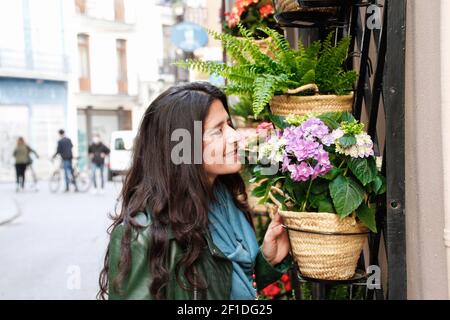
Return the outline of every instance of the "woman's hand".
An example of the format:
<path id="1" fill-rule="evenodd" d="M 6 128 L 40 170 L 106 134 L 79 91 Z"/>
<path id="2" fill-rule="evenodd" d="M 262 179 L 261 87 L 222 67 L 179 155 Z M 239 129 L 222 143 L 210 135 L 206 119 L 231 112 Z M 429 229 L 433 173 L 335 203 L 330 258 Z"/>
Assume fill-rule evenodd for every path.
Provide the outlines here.
<path id="1" fill-rule="evenodd" d="M 282 218 L 277 211 L 274 215 L 265 235 L 262 247 L 262 252 L 264 256 L 271 265 L 274 266 L 282 262 L 289 252 L 290 246 L 287 231 L 282 225 Z"/>

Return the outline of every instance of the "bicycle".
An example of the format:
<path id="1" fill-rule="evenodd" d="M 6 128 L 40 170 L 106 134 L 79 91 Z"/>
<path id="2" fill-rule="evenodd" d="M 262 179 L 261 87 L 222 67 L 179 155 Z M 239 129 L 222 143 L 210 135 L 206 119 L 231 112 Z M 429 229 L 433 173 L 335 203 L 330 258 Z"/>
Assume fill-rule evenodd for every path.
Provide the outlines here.
<path id="1" fill-rule="evenodd" d="M 91 185 L 91 181 L 89 173 L 85 171 L 80 171 L 78 167 L 78 160 L 82 157 L 75 157 L 72 164 L 73 172 L 72 170 L 73 175 L 72 178 L 75 182 L 77 186 L 78 192 L 86 192 L 90 189 Z M 63 167 L 63 161 L 59 160 L 60 161 L 59 165 L 55 168 L 51 174 L 49 181 L 49 188 L 52 193 L 56 193 L 60 188 L 65 179 Z M 53 164 L 55 162 L 53 158 L 52 160 Z"/>
<path id="2" fill-rule="evenodd" d="M 25 172 L 27 184 L 29 185 L 30 190 L 35 191 L 35 192 L 38 191 L 38 178 L 35 170 L 34 169 L 33 164 L 31 161 L 27 166 L 26 172 Z"/>

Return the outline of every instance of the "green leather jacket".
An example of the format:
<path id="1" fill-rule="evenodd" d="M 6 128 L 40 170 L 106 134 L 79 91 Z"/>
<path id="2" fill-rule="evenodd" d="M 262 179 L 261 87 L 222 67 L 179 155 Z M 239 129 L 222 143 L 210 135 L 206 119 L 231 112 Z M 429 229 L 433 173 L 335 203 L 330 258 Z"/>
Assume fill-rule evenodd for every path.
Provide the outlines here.
<path id="1" fill-rule="evenodd" d="M 226 300 L 230 299 L 231 285 L 232 263 L 214 244 L 209 233 L 205 235 L 207 245 L 205 247 L 198 264 L 198 271 L 206 279 L 207 289 L 200 291 L 187 290 L 181 287 L 176 280 L 175 271 L 176 264 L 181 258 L 184 253 L 178 244 L 172 232 L 169 232 L 169 241 L 170 245 L 168 266 L 169 274 L 169 280 L 166 292 L 168 300 L 183 299 L 201 299 Z M 148 263 L 148 251 L 149 241 L 148 228 L 150 224 L 149 213 L 139 213 L 136 218 L 137 222 L 144 227 L 139 231 L 135 231 L 132 237 L 131 248 L 132 255 L 131 272 L 122 285 L 121 292 L 114 292 L 110 285 L 109 292 L 109 299 L 152 299 L 149 288 L 152 278 Z M 292 261 L 289 256 L 281 263 L 274 267 L 269 264 L 260 251 L 257 256 L 254 267 L 258 291 L 278 279 L 289 269 Z M 120 254 L 120 245 L 124 230 L 123 225 L 119 225 L 111 235 L 108 279 L 110 284 L 117 273 Z M 186 286 L 187 280 L 180 274 L 180 281 Z"/>

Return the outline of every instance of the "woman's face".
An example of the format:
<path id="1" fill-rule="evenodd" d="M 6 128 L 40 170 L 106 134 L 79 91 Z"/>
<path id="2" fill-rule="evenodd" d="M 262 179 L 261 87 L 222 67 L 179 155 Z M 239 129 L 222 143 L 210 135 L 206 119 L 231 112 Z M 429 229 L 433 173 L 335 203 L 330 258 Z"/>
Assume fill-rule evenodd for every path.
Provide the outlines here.
<path id="1" fill-rule="evenodd" d="M 239 161 L 237 146 L 238 148 L 239 134 L 231 126 L 231 121 L 228 114 L 220 100 L 215 100 L 211 105 L 209 109 L 203 125 L 203 166 L 209 177 L 213 180 L 219 175 L 237 173 L 241 168 L 241 164 Z"/>

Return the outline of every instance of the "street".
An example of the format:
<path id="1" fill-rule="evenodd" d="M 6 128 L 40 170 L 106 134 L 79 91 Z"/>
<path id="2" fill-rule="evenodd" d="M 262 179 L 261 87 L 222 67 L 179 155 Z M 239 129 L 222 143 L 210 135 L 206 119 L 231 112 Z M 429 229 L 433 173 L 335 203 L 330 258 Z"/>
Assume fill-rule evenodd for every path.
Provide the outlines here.
<path id="1" fill-rule="evenodd" d="M 18 207 L 20 216 L 11 222 L 0 225 L 0 299 L 94 299 L 98 289 L 98 276 L 102 265 L 107 243 L 107 228 L 111 222 L 107 215 L 114 212 L 114 208 L 121 186 L 121 182 L 108 182 L 105 187 L 105 194 L 77 193 L 50 193 L 47 182 L 40 180 L 37 192 L 29 190 L 22 193 L 15 193 L 15 186 L 11 184 L 0 184 L 0 192 L 3 198 L 12 198 Z"/>

